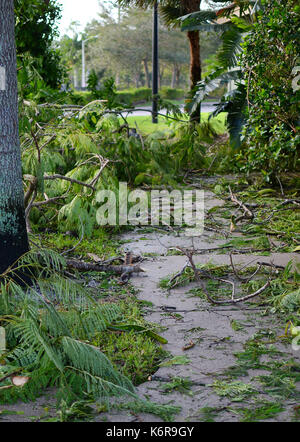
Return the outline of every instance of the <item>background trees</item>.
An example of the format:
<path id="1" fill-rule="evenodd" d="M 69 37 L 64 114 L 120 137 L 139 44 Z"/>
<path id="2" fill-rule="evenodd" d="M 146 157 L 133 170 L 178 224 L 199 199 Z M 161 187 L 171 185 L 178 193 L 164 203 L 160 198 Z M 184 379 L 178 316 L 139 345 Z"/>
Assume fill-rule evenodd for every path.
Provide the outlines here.
<path id="1" fill-rule="evenodd" d="M 57 29 L 56 25 L 61 13 L 61 7 L 58 0 L 15 0 L 15 15 L 16 21 L 15 32 L 18 61 L 21 65 L 26 63 L 26 54 L 31 56 L 34 67 L 39 73 L 47 85 L 54 88 L 58 86 L 62 81 L 64 77 L 64 70 L 60 60 L 59 54 L 53 45 L 54 40 L 57 35 Z"/>
<path id="2" fill-rule="evenodd" d="M 98 18 L 88 24 L 82 37 L 77 34 L 75 28 L 72 37 L 64 36 L 60 42 L 60 48 L 65 62 L 70 70 L 70 77 L 73 83 L 74 71 L 81 69 L 81 48 L 80 39 L 95 35 L 99 38 L 89 41 L 86 56 L 88 69 L 100 74 L 99 79 L 105 69 L 104 77 L 113 76 L 116 80 L 117 85 L 122 88 L 132 86 L 139 87 L 143 86 L 150 87 L 152 74 L 152 11 L 133 8 L 122 9 L 122 14 L 120 18 L 110 10 L 104 8 Z M 169 28 L 160 20 L 159 28 L 160 44 L 159 51 L 160 73 L 160 86 L 165 86 L 189 88 L 189 77 L 188 73 L 190 58 L 189 49 L 185 34 L 177 28 Z M 204 60 L 214 54 L 219 44 L 219 37 L 215 34 L 202 33 L 202 64 L 206 65 Z"/>
<path id="3" fill-rule="evenodd" d="M 201 2 L 201 0 L 161 0 L 159 3 L 161 15 L 165 23 L 165 24 L 174 26 L 178 25 L 177 19 L 184 15 L 199 11 Z M 199 31 L 190 29 L 187 34 L 189 43 L 190 55 L 190 87 L 192 94 L 197 84 L 201 79 L 202 68 L 201 65 L 201 54 L 199 36 Z M 119 0 L 119 4 L 129 5 L 131 4 L 143 7 L 151 6 L 155 3 L 154 0 Z M 199 106 L 191 116 L 192 120 L 200 123 L 200 109 Z"/>

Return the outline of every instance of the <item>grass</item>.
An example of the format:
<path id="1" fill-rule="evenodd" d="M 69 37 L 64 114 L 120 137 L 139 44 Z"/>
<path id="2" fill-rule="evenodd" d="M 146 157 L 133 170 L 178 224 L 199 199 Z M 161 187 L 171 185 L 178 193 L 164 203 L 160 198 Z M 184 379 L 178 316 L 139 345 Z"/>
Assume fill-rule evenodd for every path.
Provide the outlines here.
<path id="1" fill-rule="evenodd" d="M 258 406 L 253 408 L 249 408 L 231 409 L 233 412 L 242 416 L 241 422 L 256 422 L 262 420 L 266 420 L 274 418 L 277 415 L 284 410 L 281 404 L 276 402 L 266 402 Z"/>
<path id="2" fill-rule="evenodd" d="M 102 259 L 106 259 L 112 256 L 118 255 L 117 249 L 120 243 L 116 237 L 103 229 L 99 228 L 98 229 L 94 229 L 92 238 L 86 239 L 85 237 L 78 245 L 79 239 L 75 232 L 65 233 L 55 233 L 43 234 L 42 239 L 43 246 L 48 247 L 59 252 L 64 252 L 71 249 L 76 246 L 73 253 L 75 255 L 85 255 L 88 260 L 88 253 L 96 254 Z M 32 240 L 36 240 L 34 234 Z"/>
<path id="3" fill-rule="evenodd" d="M 192 385 L 192 383 L 189 378 L 173 377 L 171 381 L 161 386 L 161 388 L 164 394 L 168 394 L 174 392 L 172 391 L 177 391 L 183 394 L 185 394 L 190 396 L 194 395 L 190 389 Z"/>
<path id="4" fill-rule="evenodd" d="M 158 124 L 153 124 L 151 115 L 149 112 L 149 116 L 130 116 L 126 119 L 131 127 L 138 127 L 138 128 L 142 135 L 149 135 L 157 131 L 166 133 L 168 132 L 172 132 L 172 120 L 161 116 L 159 116 L 158 120 Z M 222 133 L 226 132 L 225 120 L 226 118 L 226 113 L 221 113 L 218 117 L 212 118 L 210 121 L 217 133 Z M 208 121 L 209 113 L 202 113 L 202 122 Z"/>
<path id="5" fill-rule="evenodd" d="M 101 350 L 112 362 L 117 369 L 123 374 L 131 379 L 134 384 L 138 385 L 147 380 L 147 378 L 157 370 L 159 362 L 166 356 L 166 352 L 149 337 L 144 334 L 132 331 L 126 332 L 115 332 L 107 331 L 100 334 L 94 342 Z"/>
<path id="6" fill-rule="evenodd" d="M 223 408 L 209 407 L 203 407 L 196 412 L 195 415 L 190 416 L 188 420 L 190 421 L 207 422 L 215 422 L 215 418 L 218 416 L 219 412 L 223 410 Z"/>
<path id="7" fill-rule="evenodd" d="M 241 402 L 246 398 L 257 393 L 251 384 L 247 384 L 240 381 L 232 381 L 234 382 L 222 381 L 217 380 L 212 384 L 210 385 L 220 397 L 228 397 L 233 402 Z"/>

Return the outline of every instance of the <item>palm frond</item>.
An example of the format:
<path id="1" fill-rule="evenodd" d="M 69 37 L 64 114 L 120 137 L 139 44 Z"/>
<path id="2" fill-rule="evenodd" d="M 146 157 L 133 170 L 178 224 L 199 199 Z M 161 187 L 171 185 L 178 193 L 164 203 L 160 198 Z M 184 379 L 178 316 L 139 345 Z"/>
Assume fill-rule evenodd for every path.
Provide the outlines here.
<path id="1" fill-rule="evenodd" d="M 217 59 L 219 60 L 220 64 L 224 69 L 228 69 L 237 65 L 238 58 L 241 52 L 241 43 L 243 39 L 243 32 L 236 26 L 232 25 L 227 31 L 223 33 L 222 38 L 222 45 L 220 49 L 217 54 Z"/>
<path id="2" fill-rule="evenodd" d="M 226 71 L 222 68 L 215 71 L 199 83 L 198 82 L 197 90 L 190 105 L 190 109 L 189 112 L 194 112 L 198 106 L 204 99 L 207 96 L 216 89 L 223 83 L 234 80 L 238 79 L 240 75 L 240 71 L 234 71 L 230 72 Z"/>
<path id="3" fill-rule="evenodd" d="M 179 18 L 178 19 L 178 20 L 181 24 L 181 30 L 184 31 L 190 31 L 199 30 L 199 29 L 202 25 L 209 24 L 216 24 L 215 21 L 217 19 L 217 15 L 215 11 L 211 11 L 207 10 L 209 11 L 200 11 L 185 15 Z"/>

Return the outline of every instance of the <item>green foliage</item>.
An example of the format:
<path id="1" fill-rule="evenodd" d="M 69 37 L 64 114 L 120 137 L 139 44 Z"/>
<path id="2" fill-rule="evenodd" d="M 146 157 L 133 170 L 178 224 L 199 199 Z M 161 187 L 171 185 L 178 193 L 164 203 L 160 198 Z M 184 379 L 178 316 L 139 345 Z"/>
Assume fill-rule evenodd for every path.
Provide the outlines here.
<path id="1" fill-rule="evenodd" d="M 238 414 L 242 415 L 241 422 L 256 422 L 262 420 L 266 420 L 271 419 L 277 416 L 281 412 L 285 410 L 280 403 L 276 402 L 263 402 L 263 403 L 253 407 L 249 408 L 230 409 Z"/>
<path id="2" fill-rule="evenodd" d="M 15 5 L 16 24 L 15 28 L 17 52 L 19 58 L 19 62 L 23 65 L 23 54 L 29 54 L 34 60 L 34 65 L 37 70 L 48 87 L 57 88 L 62 81 L 65 75 L 65 71 L 60 62 L 60 57 L 58 52 L 52 45 L 54 39 L 57 35 L 56 23 L 61 15 L 61 7 L 56 0 L 44 1 L 46 0 L 16 0 Z"/>
<path id="3" fill-rule="evenodd" d="M 147 102 L 151 100 L 152 96 L 152 90 L 149 88 L 144 87 L 140 88 L 133 88 L 120 91 L 118 93 L 120 99 L 123 104 L 130 107 L 134 104 L 140 102 Z"/>
<path id="4" fill-rule="evenodd" d="M 256 393 L 254 387 L 250 384 L 246 384 L 242 382 L 238 381 L 229 382 L 227 381 L 221 381 L 217 380 L 209 386 L 213 387 L 217 394 L 222 397 L 226 397 L 230 398 L 232 402 L 241 402 L 246 398 Z"/>
<path id="5" fill-rule="evenodd" d="M 98 99 L 105 100 L 105 107 L 108 109 L 115 109 L 121 107 L 121 103 L 118 96 L 115 84 L 115 80 L 112 77 L 104 79 L 102 87 L 98 87 L 99 80 L 97 75 L 94 70 L 89 74 L 88 83 L 88 90 L 90 90 L 94 99 Z"/>
<path id="6" fill-rule="evenodd" d="M 300 289 L 294 291 L 286 293 L 283 297 L 280 302 L 280 307 L 288 311 L 299 311 L 300 313 Z"/>
<path id="7" fill-rule="evenodd" d="M 143 409 L 165 417 L 177 412 L 179 408 L 155 404 L 138 398 L 131 380 L 118 370 L 116 358 L 121 357 L 126 366 L 122 370 L 130 375 L 135 382 L 140 382 L 151 373 L 155 364 L 155 359 L 163 356 L 163 352 L 158 352 L 153 342 L 143 334 L 134 335 L 134 330 L 125 335 L 125 341 L 118 339 L 118 343 L 122 347 L 118 356 L 115 352 L 116 339 L 110 342 L 110 336 L 115 336 L 113 331 L 108 331 L 110 327 L 121 327 L 125 320 L 123 310 L 115 304 L 104 302 L 99 295 L 99 290 L 90 289 L 81 284 L 63 276 L 66 266 L 65 260 L 58 254 L 48 249 L 34 248 L 19 260 L 17 270 L 24 267 L 32 276 L 32 285 L 21 287 L 13 282 L 13 271 L 8 272 L 0 287 L 0 325 L 6 329 L 6 349 L 1 355 L 0 377 L 6 377 L 1 383 L 0 403 L 14 402 L 20 399 L 24 401 L 32 400 L 42 394 L 46 387 L 56 387 L 59 407 L 59 417 L 60 421 L 91 419 L 92 410 L 88 403 L 96 401 L 109 408 L 112 396 L 115 401 L 110 405 L 116 407 L 122 398 L 127 401 L 127 409 Z M 21 387 L 12 386 L 9 376 L 16 373 L 20 376 L 26 376 L 29 380 Z M 126 342 L 128 346 L 135 342 L 136 348 L 126 353 L 123 346 Z M 127 316 L 137 315 L 134 307 L 129 315 L 126 309 Z M 107 356 L 114 356 L 113 364 Z M 146 353 L 139 351 L 142 346 Z M 33 276 L 38 274 L 38 280 Z M 145 322 L 140 317 L 139 322 Z"/>
<path id="8" fill-rule="evenodd" d="M 161 386 L 162 391 L 166 394 L 172 393 L 173 391 L 177 391 L 183 394 L 185 394 L 190 396 L 194 395 L 190 389 L 192 385 L 192 381 L 189 378 L 173 377 L 171 381 L 166 383 Z"/>
<path id="9" fill-rule="evenodd" d="M 120 372 L 126 376 L 136 385 L 146 381 L 151 373 L 154 372 L 164 355 L 162 350 L 158 350 L 154 340 L 145 334 L 135 330 L 135 327 L 130 327 L 132 330 L 121 332 L 122 325 L 119 325 L 109 328 L 109 331 L 99 334 L 95 340 L 95 344 L 104 350 L 106 355 Z"/>
<path id="10" fill-rule="evenodd" d="M 246 38 L 242 65 L 245 72 L 246 87 L 248 91 L 249 111 L 249 118 L 245 132 L 245 146 L 239 157 L 239 162 L 242 169 L 246 171 L 261 170 L 267 179 L 274 179 L 279 172 L 290 170 L 296 170 L 299 166 L 299 108 L 300 90 L 293 90 L 292 84 L 293 76 L 293 68 L 299 64 L 299 58 L 300 48 L 298 35 L 300 27 L 299 10 L 298 2 L 292 0 L 276 1 L 264 0 L 263 4 L 264 8 L 253 28 Z"/>
<path id="11" fill-rule="evenodd" d="M 125 90 L 119 91 L 117 92 L 120 99 L 123 104 L 129 107 L 140 102 L 147 102 L 151 101 L 152 97 L 152 91 L 150 88 L 143 87 L 139 88 L 133 88 Z M 171 100 L 179 100 L 185 96 L 185 91 L 182 89 L 177 89 L 164 86 L 160 89 L 159 94 L 162 99 Z"/>
<path id="12" fill-rule="evenodd" d="M 170 184 L 176 186 L 176 178 L 182 180 L 182 171 L 186 169 L 204 168 L 208 161 L 205 154 L 208 144 L 216 138 L 217 134 L 212 124 L 205 122 L 201 125 L 192 128 L 186 123 L 170 125 L 170 131 L 166 134 L 154 133 L 144 139 L 130 129 L 126 119 L 119 117 L 121 110 L 110 110 L 110 106 L 115 106 L 115 95 L 113 83 L 109 82 L 107 89 L 107 101 L 103 102 L 95 100 L 81 110 L 55 104 L 36 104 L 25 99 L 20 102 L 20 121 L 23 170 L 27 193 L 30 189 L 30 184 L 37 178 L 36 199 L 30 213 L 30 219 L 33 230 L 62 231 L 74 231 L 81 235 L 90 236 L 96 224 L 96 207 L 95 195 L 98 190 L 109 189 L 118 192 L 119 182 L 125 181 L 131 186 Z M 99 170 L 104 161 L 109 161 L 107 165 L 99 176 Z M 51 202 L 46 204 L 45 193 Z M 174 106 L 170 104 L 172 111 Z"/>
<path id="13" fill-rule="evenodd" d="M 130 410 L 134 413 L 137 414 L 142 412 L 146 413 L 150 413 L 158 416 L 167 422 L 172 422 L 174 419 L 174 415 L 180 412 L 181 408 L 180 406 L 172 405 L 163 405 L 149 401 L 144 400 L 146 401 L 124 402 L 116 405 L 115 408 L 122 410 Z"/>
<path id="14" fill-rule="evenodd" d="M 21 390 L 16 389 L 8 390 L 1 400 L 6 401 L 18 397 L 19 392 L 23 398 L 31 399 L 38 392 L 38 388 L 44 388 L 49 384 L 54 384 L 63 389 L 69 389 L 68 395 L 71 399 L 79 387 L 83 394 L 92 394 L 98 397 L 107 397 L 116 393 L 134 395 L 134 388 L 128 379 L 118 373 L 113 367 L 107 357 L 96 348 L 88 343 L 98 331 L 106 329 L 108 325 L 119 317 L 120 313 L 119 309 L 111 304 L 100 304 L 93 294 L 70 280 L 59 277 L 58 271 L 62 271 L 65 265 L 63 259 L 53 252 L 45 250 L 34 250 L 23 257 L 18 263 L 18 267 L 30 268 L 31 273 L 40 269 L 39 278 L 32 287 L 21 288 L 13 283 L 1 285 L 0 307 L 1 317 L 1 323 L 6 325 L 7 333 L 7 351 L 3 357 L 12 372 L 16 370 L 29 374 L 30 380 Z M 46 266 L 51 276 L 43 277 Z M 12 275 L 7 274 L 7 283 Z"/>

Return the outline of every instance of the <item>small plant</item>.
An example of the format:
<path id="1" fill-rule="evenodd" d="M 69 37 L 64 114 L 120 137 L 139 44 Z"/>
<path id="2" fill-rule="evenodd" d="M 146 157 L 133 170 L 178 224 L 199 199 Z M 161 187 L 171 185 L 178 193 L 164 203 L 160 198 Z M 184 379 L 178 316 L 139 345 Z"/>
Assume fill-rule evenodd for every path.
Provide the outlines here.
<path id="1" fill-rule="evenodd" d="M 209 386 L 213 387 L 217 394 L 222 397 L 226 397 L 230 398 L 234 402 L 241 402 L 246 398 L 255 394 L 256 394 L 256 390 L 254 388 L 251 384 L 246 384 L 242 382 L 238 381 L 229 382 L 223 381 L 218 381 L 218 380 Z"/>
<path id="2" fill-rule="evenodd" d="M 229 409 L 235 413 L 242 415 L 241 422 L 254 422 L 262 420 L 266 420 L 274 418 L 277 415 L 284 410 L 283 406 L 279 403 L 275 402 L 265 402 L 260 406 L 258 406 L 251 408 Z"/>
<path id="3" fill-rule="evenodd" d="M 185 394 L 190 396 L 194 395 L 190 389 L 192 385 L 192 381 L 189 378 L 173 377 L 171 381 L 167 383 L 164 384 L 160 387 L 165 394 L 172 393 L 173 391 L 177 391 L 183 394 Z"/>

